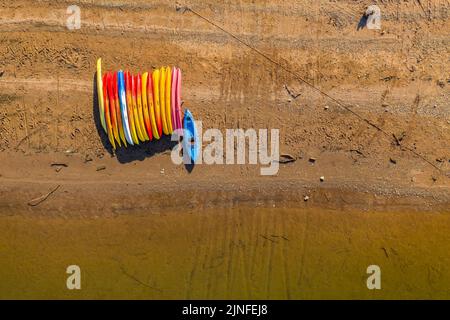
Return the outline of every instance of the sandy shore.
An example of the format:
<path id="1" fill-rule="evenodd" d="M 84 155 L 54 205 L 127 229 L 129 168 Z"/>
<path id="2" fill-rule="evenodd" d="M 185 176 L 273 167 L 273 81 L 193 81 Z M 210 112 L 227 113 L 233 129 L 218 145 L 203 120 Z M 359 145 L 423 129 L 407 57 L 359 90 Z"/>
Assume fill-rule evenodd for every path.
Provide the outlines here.
<path id="1" fill-rule="evenodd" d="M 66 25 L 68 1 L 0 1 L 0 244 L 5 245 L 0 256 L 0 298 L 292 298 L 449 298 L 450 129 L 449 28 L 447 1 L 430 0 L 424 8 L 419 1 L 381 2 L 382 22 L 381 30 L 356 29 L 366 4 L 348 0 L 334 2 L 322 1 L 192 0 L 185 4 L 268 56 L 268 60 L 190 12 L 180 13 L 172 1 L 78 1 L 82 18 L 80 30 L 68 30 Z M 193 168 L 173 164 L 169 155 L 173 145 L 167 138 L 127 149 L 112 150 L 99 124 L 94 85 L 95 61 L 101 56 L 104 71 L 123 69 L 136 73 L 168 65 L 178 65 L 183 73 L 183 102 L 205 129 L 279 129 L 280 153 L 293 159 L 291 163 L 281 163 L 275 176 L 261 176 L 261 165 L 198 165 Z M 81 292 L 68 292 L 65 286 L 66 266 L 79 263 L 86 274 Z M 365 285 L 366 269 L 370 263 L 382 266 L 385 292 L 368 291 Z"/>

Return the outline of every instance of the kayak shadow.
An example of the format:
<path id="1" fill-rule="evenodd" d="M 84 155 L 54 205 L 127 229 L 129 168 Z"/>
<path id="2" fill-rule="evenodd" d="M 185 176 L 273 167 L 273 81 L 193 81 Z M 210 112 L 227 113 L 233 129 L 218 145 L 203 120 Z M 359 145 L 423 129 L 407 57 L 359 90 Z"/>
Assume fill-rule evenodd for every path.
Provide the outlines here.
<path id="1" fill-rule="evenodd" d="M 164 153 L 173 149 L 173 147 L 179 142 L 175 141 L 171 141 L 171 136 L 163 135 L 160 140 L 156 140 L 144 142 L 138 145 L 123 147 L 118 147 L 114 151 L 111 145 L 109 139 L 102 126 L 99 113 L 99 103 L 97 91 L 96 72 L 93 78 L 93 117 L 97 133 L 105 150 L 113 157 L 116 156 L 119 163 L 129 163 L 135 161 L 142 161 L 157 154 Z"/>
<path id="2" fill-rule="evenodd" d="M 358 31 L 365 28 L 367 25 L 368 17 L 366 15 L 362 15 L 362 17 L 361 17 L 359 22 L 357 26 L 357 31 Z"/>
<path id="3" fill-rule="evenodd" d="M 155 155 L 164 153 L 169 152 L 174 148 L 177 143 L 176 141 L 172 141 L 170 136 L 165 135 L 161 137 L 161 139 L 157 140 L 142 142 L 141 144 L 124 147 L 118 147 L 115 152 L 116 157 L 120 163 L 129 163 L 135 161 L 142 161 L 146 159 Z"/>
<path id="4" fill-rule="evenodd" d="M 191 173 L 193 170 L 195 166 L 195 163 L 191 163 L 193 164 L 185 164 L 185 168 L 188 173 Z"/>
<path id="5" fill-rule="evenodd" d="M 195 166 L 195 162 L 191 162 L 191 160 L 188 156 L 184 154 L 184 146 L 181 152 L 182 158 L 183 156 L 183 161 L 185 168 L 188 173 L 190 173 L 193 171 Z M 181 145 L 183 145 L 183 138 L 185 137 L 181 136 L 179 140 Z"/>

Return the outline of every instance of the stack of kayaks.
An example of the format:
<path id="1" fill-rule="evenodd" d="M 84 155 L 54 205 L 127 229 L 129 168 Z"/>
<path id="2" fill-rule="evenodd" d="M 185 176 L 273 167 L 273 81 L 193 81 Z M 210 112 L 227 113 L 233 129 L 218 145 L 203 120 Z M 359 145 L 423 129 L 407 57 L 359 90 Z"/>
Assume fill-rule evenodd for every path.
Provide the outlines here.
<path id="1" fill-rule="evenodd" d="M 137 145 L 147 141 L 158 140 L 164 135 L 171 135 L 175 130 L 183 128 L 181 104 L 181 69 L 174 67 L 163 67 L 152 72 L 146 72 L 134 75 L 127 71 L 109 72 L 102 76 L 101 59 L 97 59 L 97 84 L 100 119 L 101 124 L 106 133 L 114 150 L 119 146 Z"/>

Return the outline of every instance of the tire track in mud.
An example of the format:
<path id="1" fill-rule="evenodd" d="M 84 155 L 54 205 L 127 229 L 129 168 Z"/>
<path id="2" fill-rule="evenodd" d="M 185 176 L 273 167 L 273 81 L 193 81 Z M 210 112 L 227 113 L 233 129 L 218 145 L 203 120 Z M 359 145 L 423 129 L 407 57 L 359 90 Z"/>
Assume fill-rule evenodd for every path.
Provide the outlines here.
<path id="1" fill-rule="evenodd" d="M 182 3 L 200 10 L 206 10 L 214 6 L 217 11 L 223 13 L 225 8 L 232 7 L 239 7 L 240 12 L 247 12 L 269 14 L 275 14 L 282 10 L 294 16 L 309 16 L 309 12 L 308 8 L 312 3 L 321 1 L 298 1 L 293 5 L 287 1 L 282 2 L 274 1 L 259 1 L 258 5 L 251 1 L 222 1 L 222 3 L 213 0 L 191 1 L 188 3 Z M 450 0 L 426 0 L 427 9 L 424 13 L 424 8 L 421 2 L 416 0 L 409 1 L 383 1 L 379 5 L 384 9 L 396 11 L 398 9 L 409 15 L 416 14 L 420 18 L 430 19 L 431 18 L 445 18 L 449 15 L 446 10 L 450 5 Z M 154 1 L 150 4 L 145 1 L 103 1 L 78 0 L 77 4 L 83 8 L 128 11 L 154 10 L 163 8 L 176 10 L 177 5 L 171 2 L 165 1 Z M 338 3 L 320 2 L 324 13 L 330 14 L 336 11 L 336 8 L 350 16 L 359 18 L 362 14 L 366 4 L 349 0 L 342 0 Z M 10 6 L 10 8 L 37 7 L 36 2 L 29 0 L 19 0 L 15 2 L 15 7 Z M 58 0 L 58 5 L 66 7 L 74 3 L 70 0 Z M 55 1 L 49 0 L 40 0 L 39 5 L 53 6 Z M 389 18 L 399 16 L 395 13 L 387 16 Z"/>
<path id="2" fill-rule="evenodd" d="M 50 78 L 45 79 L 43 78 L 30 79 L 24 78 L 6 78 L 1 80 L 0 81 L 0 88 L 4 91 L 17 92 L 18 85 L 21 90 L 20 94 L 16 95 L 15 97 L 27 96 L 27 94 L 33 91 L 58 92 L 72 92 L 93 93 L 93 88 L 92 81 L 81 80 L 73 78 L 62 78 L 58 79 Z M 218 100 L 220 97 L 218 90 L 211 90 L 211 88 L 205 87 L 201 88 L 195 87 L 193 88 L 189 88 L 189 92 L 195 100 Z"/>
<path id="3" fill-rule="evenodd" d="M 0 89 L 5 93 L 17 93 L 11 97 L 18 98 L 23 96 L 27 96 L 27 92 L 38 91 L 53 92 L 76 91 L 74 92 L 93 93 L 93 81 L 83 80 L 79 78 L 72 78 L 60 77 L 58 86 L 58 78 L 19 78 L 8 77 L 0 79 Z M 224 88 L 223 84 L 227 82 L 231 83 L 238 80 L 234 75 L 233 77 L 212 88 L 210 84 L 202 86 L 191 86 L 184 88 L 186 94 L 184 95 L 185 99 L 192 100 L 220 101 L 228 103 L 250 103 L 253 105 L 253 101 L 244 96 L 242 91 L 238 94 L 231 95 L 231 92 L 235 92 L 240 87 L 236 86 L 234 90 Z M 373 102 L 373 96 L 380 95 L 383 93 L 383 88 L 373 88 L 369 96 L 361 100 L 361 97 L 352 97 L 347 94 L 347 88 L 340 91 L 334 91 L 333 95 L 338 97 L 338 99 L 347 101 L 351 105 L 357 106 L 360 110 L 382 116 L 377 110 L 372 108 L 365 108 L 360 104 L 367 105 Z M 278 102 L 285 93 L 285 89 L 277 85 L 277 90 L 270 100 L 265 96 L 263 101 L 270 101 Z M 390 93 L 390 99 L 394 101 L 402 101 L 411 96 L 401 91 Z M 309 96 L 306 94 L 302 94 L 303 98 L 310 102 L 314 102 L 315 96 Z M 421 114 L 414 101 L 412 110 L 416 116 Z M 399 109 L 391 111 L 400 113 L 410 112 Z M 446 110 L 442 110 L 441 116 L 446 116 Z M 248 61 L 246 69 L 250 68 L 251 62 Z M 242 80 L 241 85 L 246 84 Z M 261 100 L 256 97 L 256 100 Z"/>
<path id="4" fill-rule="evenodd" d="M 99 29 L 97 24 L 88 22 L 84 22 L 80 35 L 96 37 L 100 36 L 111 39 L 127 37 L 136 40 L 157 41 L 163 37 L 166 41 L 182 46 L 203 45 L 207 44 L 222 45 L 229 44 L 229 37 L 219 32 L 195 29 L 185 29 L 181 30 L 170 27 L 153 26 L 131 27 L 127 26 L 107 25 Z M 386 37 L 373 39 L 329 37 L 320 40 L 323 49 L 331 50 L 339 45 L 346 48 L 346 50 L 358 50 L 364 47 L 366 51 L 376 50 L 388 46 L 398 49 L 399 44 L 395 37 Z M 266 37 L 245 34 L 240 37 L 250 43 L 261 45 L 266 45 L 270 42 L 270 47 L 288 49 L 308 49 L 313 39 L 309 35 L 293 38 L 289 35 L 285 36 L 273 35 Z M 24 20 L 22 21 L 14 21 L 4 24 L 0 22 L 0 32 L 6 34 L 12 34 L 20 32 L 27 32 L 32 33 L 43 32 L 69 34 L 65 25 L 56 23 L 52 24 L 47 22 L 32 20 Z M 433 43 L 446 40 L 446 36 L 438 36 L 424 41 L 426 42 Z M 231 44 L 232 47 L 240 47 L 235 44 Z"/>
<path id="5" fill-rule="evenodd" d="M 92 86 L 92 82 L 71 78 L 61 78 L 60 80 L 52 78 L 47 79 L 41 78 L 37 79 L 21 78 L 7 78 L 0 80 L 0 87 L 3 90 L 7 89 L 12 91 L 16 90 L 18 86 L 24 90 L 49 91 L 56 91 L 54 92 L 62 91 L 93 92 Z"/>

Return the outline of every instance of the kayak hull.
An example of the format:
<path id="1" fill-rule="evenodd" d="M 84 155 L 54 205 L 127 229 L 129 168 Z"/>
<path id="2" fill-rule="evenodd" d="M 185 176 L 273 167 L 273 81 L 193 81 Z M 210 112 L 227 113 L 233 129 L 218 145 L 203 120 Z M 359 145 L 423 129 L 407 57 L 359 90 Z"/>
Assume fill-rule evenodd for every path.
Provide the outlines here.
<path id="1" fill-rule="evenodd" d="M 182 110 L 181 101 L 181 84 L 182 78 L 181 71 L 178 67 L 177 69 L 177 73 L 176 92 L 176 98 L 175 96 L 176 104 L 176 116 L 177 126 L 180 130 L 182 127 L 182 117 L 181 108 Z"/>
<path id="2" fill-rule="evenodd" d="M 118 74 L 118 91 L 120 107 L 121 110 L 122 122 L 124 133 L 127 143 L 131 145 L 134 145 L 129 124 L 127 105 L 126 99 L 125 84 L 124 75 L 123 71 L 119 71 Z"/>
<path id="3" fill-rule="evenodd" d="M 102 61 L 99 57 L 96 66 L 96 80 L 98 99 L 98 114 L 100 118 L 101 126 L 106 133 L 114 151 L 119 146 L 137 145 L 146 141 L 159 140 L 164 135 L 170 135 L 176 130 L 182 130 L 187 124 L 188 136 L 196 137 L 196 129 L 192 114 L 188 113 L 187 117 L 183 118 L 182 114 L 181 93 L 181 72 L 179 68 L 173 67 L 165 67 L 141 74 L 132 75 L 129 71 L 106 72 L 102 76 Z M 198 155 L 197 148 L 189 147 L 190 160 L 195 161 Z"/>
<path id="4" fill-rule="evenodd" d="M 172 72 L 170 67 L 166 67 L 166 79 L 165 88 L 166 110 L 166 119 L 168 130 L 168 134 L 172 134 L 173 130 L 172 123 L 172 113 L 171 94 L 172 76 Z"/>
<path id="5" fill-rule="evenodd" d="M 183 141 L 183 152 L 190 162 L 194 165 L 198 158 L 199 154 L 199 139 L 195 121 L 190 111 L 186 108 L 183 123 L 184 128 Z"/>
<path id="6" fill-rule="evenodd" d="M 97 65 L 96 68 L 97 70 L 96 75 L 97 93 L 99 112 L 101 125 L 105 132 L 107 133 L 107 127 L 105 117 L 104 95 L 103 85 L 102 72 L 102 61 L 100 57 L 97 61 Z"/>
<path id="7" fill-rule="evenodd" d="M 153 77 L 151 74 L 148 78 L 147 85 L 147 100 L 149 111 L 150 120 L 152 133 L 154 138 L 158 140 L 160 139 L 160 137 L 156 121 L 155 112 L 154 102 L 153 81 Z"/>
<path id="8" fill-rule="evenodd" d="M 109 99 L 108 95 L 107 88 L 108 75 L 106 73 L 103 78 L 103 84 L 104 82 L 103 89 L 104 110 L 105 114 L 105 120 L 107 128 L 107 132 L 108 138 L 114 150 L 116 148 L 114 138 L 111 120 L 110 114 Z"/>
<path id="9" fill-rule="evenodd" d="M 124 74 L 125 80 L 125 90 L 126 94 L 127 102 L 128 117 L 131 134 L 132 139 L 135 145 L 139 145 L 139 140 L 137 135 L 134 116 L 133 107 L 133 103 L 131 87 L 131 79 L 130 74 L 127 70 Z"/>
<path id="10" fill-rule="evenodd" d="M 167 135 L 169 134 L 167 123 L 166 114 L 167 116 L 166 109 L 166 75 L 167 77 L 166 68 L 164 67 L 160 69 L 160 84 L 159 82 L 160 106 L 161 114 L 162 126 L 164 134 Z"/>
<path id="11" fill-rule="evenodd" d="M 152 75 L 153 79 L 153 95 L 154 99 L 155 117 L 159 136 L 161 137 L 162 135 L 162 129 L 161 112 L 159 91 L 160 81 L 160 70 L 158 69 L 154 71 Z"/>
<path id="12" fill-rule="evenodd" d="M 154 140 L 153 139 L 153 135 L 151 127 L 151 122 L 149 114 L 148 101 L 147 94 L 148 96 L 147 88 L 148 76 L 148 72 L 144 72 L 142 76 L 142 96 L 143 112 L 145 128 L 150 141 Z"/>

